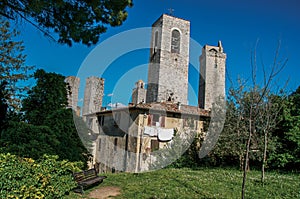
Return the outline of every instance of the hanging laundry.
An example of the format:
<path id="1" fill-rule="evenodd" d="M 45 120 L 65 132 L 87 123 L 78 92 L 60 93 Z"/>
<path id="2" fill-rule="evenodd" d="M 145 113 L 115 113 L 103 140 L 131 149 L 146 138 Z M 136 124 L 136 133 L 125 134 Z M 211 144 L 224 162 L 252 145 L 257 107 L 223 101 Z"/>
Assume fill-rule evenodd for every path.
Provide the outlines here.
<path id="1" fill-rule="evenodd" d="M 144 134 L 146 134 L 150 136 L 157 136 L 157 129 L 152 127 L 145 126 L 144 129 Z"/>
<path id="2" fill-rule="evenodd" d="M 174 129 L 170 129 L 158 128 L 158 137 L 159 141 L 168 141 L 172 140 L 172 139 L 174 135 Z"/>

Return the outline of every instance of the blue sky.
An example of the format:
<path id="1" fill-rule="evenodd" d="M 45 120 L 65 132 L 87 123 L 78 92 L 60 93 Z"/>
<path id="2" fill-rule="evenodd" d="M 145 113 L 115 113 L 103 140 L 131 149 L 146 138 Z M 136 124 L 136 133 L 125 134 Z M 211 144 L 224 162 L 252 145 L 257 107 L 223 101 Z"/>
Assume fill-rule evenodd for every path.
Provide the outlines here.
<path id="1" fill-rule="evenodd" d="M 101 76 L 105 78 L 105 89 L 104 106 L 112 101 L 127 104 L 129 100 L 135 82 L 139 79 L 147 80 L 147 69 L 150 41 L 150 33 L 146 27 L 151 27 L 152 23 L 164 13 L 168 13 L 170 7 L 174 9 L 174 16 L 191 21 L 191 38 L 200 45 L 217 45 L 218 40 L 221 40 L 227 56 L 227 76 L 234 80 L 239 76 L 246 79 L 250 77 L 250 55 L 258 40 L 257 52 L 258 66 L 263 62 L 267 68 L 272 64 L 276 48 L 279 40 L 281 41 L 280 58 L 288 58 L 288 63 L 286 67 L 279 75 L 277 84 L 281 85 L 289 78 L 288 90 L 295 90 L 300 84 L 299 76 L 300 68 L 300 14 L 299 10 L 300 4 L 297 0 L 266 0 L 262 1 L 256 0 L 249 1 L 231 0 L 200 1 L 196 0 L 135 0 L 133 7 L 128 9 L 128 18 L 121 27 L 108 28 L 107 32 L 102 35 L 98 44 L 90 47 L 78 44 L 71 47 L 55 43 L 43 36 L 40 32 L 29 25 L 17 25 L 21 33 L 20 38 L 24 41 L 27 57 L 26 63 L 44 69 L 49 72 L 56 72 L 66 76 L 79 74 L 81 77 L 85 67 L 93 67 L 94 76 Z M 196 65 L 190 68 L 189 76 L 190 90 L 189 100 L 191 105 L 196 105 L 196 98 L 198 86 L 198 80 L 197 69 L 200 63 L 196 63 Z M 116 53 L 125 45 L 141 46 L 141 48 L 132 49 L 124 54 L 120 54 L 108 62 L 109 52 Z M 195 47 L 192 51 L 191 59 L 196 62 L 202 51 Z M 126 30 L 135 30 L 133 34 L 139 34 L 137 39 L 123 36 Z M 97 51 L 97 55 L 90 66 L 83 65 L 94 56 Z M 80 99 L 83 97 L 83 91 L 84 79 L 81 79 Z M 96 50 L 105 46 L 105 41 L 111 51 Z M 111 47 L 109 43 L 121 40 L 122 42 L 117 42 Z M 227 80 L 227 87 L 231 86 Z M 107 96 L 112 92 L 114 96 Z"/>

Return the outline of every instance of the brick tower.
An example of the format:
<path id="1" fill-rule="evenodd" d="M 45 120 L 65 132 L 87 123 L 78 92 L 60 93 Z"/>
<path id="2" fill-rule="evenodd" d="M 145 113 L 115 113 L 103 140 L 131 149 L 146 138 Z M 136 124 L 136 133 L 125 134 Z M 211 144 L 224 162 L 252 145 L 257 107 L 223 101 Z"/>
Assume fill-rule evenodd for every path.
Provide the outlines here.
<path id="1" fill-rule="evenodd" d="M 225 83 L 226 55 L 223 51 L 222 45 L 220 40 L 217 46 L 213 46 L 205 45 L 202 50 L 202 53 L 200 57 L 200 73 L 199 90 L 198 103 L 200 108 L 211 109 L 213 103 L 219 98 L 225 99 Z"/>
<path id="2" fill-rule="evenodd" d="M 148 68 L 148 83 L 146 99 L 146 103 L 155 102 L 160 102 L 164 101 L 179 102 L 183 104 L 187 104 L 188 88 L 188 75 L 189 53 L 190 27 L 190 22 L 185 20 L 164 14 L 152 25 L 152 32 L 149 67 Z"/>

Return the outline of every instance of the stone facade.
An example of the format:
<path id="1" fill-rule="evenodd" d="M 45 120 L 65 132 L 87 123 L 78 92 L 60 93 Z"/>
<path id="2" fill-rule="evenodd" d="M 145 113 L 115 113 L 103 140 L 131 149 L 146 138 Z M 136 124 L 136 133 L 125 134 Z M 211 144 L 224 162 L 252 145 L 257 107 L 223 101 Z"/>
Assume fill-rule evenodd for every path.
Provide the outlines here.
<path id="1" fill-rule="evenodd" d="M 226 55 L 223 51 L 222 43 L 219 41 L 218 46 L 213 46 L 205 45 L 202 50 L 202 53 L 200 57 L 200 71 L 199 92 L 198 103 L 200 108 L 203 108 L 207 110 L 211 109 L 214 102 L 220 98 L 225 99 L 225 73 Z"/>
<path id="2" fill-rule="evenodd" d="M 171 101 L 175 103 L 180 102 L 183 104 L 187 104 L 188 88 L 188 75 L 189 53 L 190 27 L 190 22 L 185 20 L 164 14 L 152 25 L 152 37 L 151 41 L 150 60 L 148 71 L 148 82 L 146 103 L 155 102 L 160 102 Z"/>
<path id="3" fill-rule="evenodd" d="M 141 103 L 145 103 L 146 99 L 146 94 L 147 90 L 145 88 L 145 84 L 142 80 L 138 80 L 140 81 L 136 82 L 135 86 L 137 86 L 133 89 L 132 96 L 132 103 L 137 104 Z"/>
<path id="4" fill-rule="evenodd" d="M 88 114 L 95 113 L 101 111 L 103 95 L 104 93 L 104 80 L 103 78 L 95 77 L 88 77 L 86 80 L 86 82 L 84 94 L 83 113 L 83 116 Z"/>
<path id="5" fill-rule="evenodd" d="M 179 18 L 163 14 L 152 26 L 152 34 L 149 65 L 148 70 L 148 83 L 146 91 L 144 82 L 140 80 L 137 82 L 132 94 L 132 103 L 126 107 L 110 110 L 101 110 L 104 82 L 102 78 L 91 77 L 87 79 L 84 98 L 84 104 L 83 115 L 87 123 L 89 128 L 99 135 L 96 142 L 93 142 L 93 163 L 98 167 L 100 172 L 110 172 L 119 171 L 134 172 L 147 171 L 155 163 L 159 163 L 160 149 L 171 148 L 166 146 L 175 142 L 175 131 L 178 139 L 184 141 L 188 138 L 194 138 L 195 134 L 204 138 L 205 134 L 204 124 L 210 119 L 210 110 L 214 102 L 219 98 L 225 98 L 225 69 L 226 55 L 223 51 L 221 42 L 216 46 L 204 45 L 200 59 L 200 76 L 199 87 L 198 106 L 187 106 L 188 85 L 189 46 L 190 34 L 190 22 Z M 174 138 L 166 139 L 170 134 L 174 134 Z"/>
<path id="6" fill-rule="evenodd" d="M 65 81 L 67 84 L 67 90 L 68 108 L 72 108 L 73 110 L 78 111 L 78 105 L 77 107 L 78 101 L 78 93 L 79 89 L 80 79 L 74 76 L 70 76 L 66 77 Z"/>
<path id="7" fill-rule="evenodd" d="M 173 138 L 169 140 L 161 140 L 160 134 L 164 134 L 167 130 L 174 132 L 174 138 L 175 136 L 175 131 L 177 132 L 176 136 L 184 136 L 185 129 L 188 129 L 193 138 L 192 132 L 202 136 L 204 132 L 204 123 L 209 117 L 209 112 L 205 110 L 190 106 L 171 103 L 163 103 L 153 102 L 155 103 L 137 104 L 132 104 L 125 108 L 113 110 L 107 110 L 97 113 L 100 134 L 98 140 L 95 160 L 101 173 L 118 171 L 135 172 L 147 171 L 151 165 L 155 165 L 157 161 L 157 152 L 168 144 L 172 142 Z M 158 134 L 152 134 L 148 131 L 158 132 Z"/>

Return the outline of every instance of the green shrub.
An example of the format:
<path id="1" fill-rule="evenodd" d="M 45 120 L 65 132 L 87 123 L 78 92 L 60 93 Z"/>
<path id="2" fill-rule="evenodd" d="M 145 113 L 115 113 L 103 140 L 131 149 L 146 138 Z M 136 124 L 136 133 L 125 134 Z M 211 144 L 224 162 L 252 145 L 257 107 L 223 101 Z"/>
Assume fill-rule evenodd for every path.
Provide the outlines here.
<path id="1" fill-rule="evenodd" d="M 30 158 L 21 158 L 14 155 L 8 154 L 0 154 L 0 198 L 60 198 L 65 195 L 71 190 L 76 187 L 76 183 L 74 181 L 71 175 L 73 171 L 78 171 L 80 166 L 82 166 L 82 163 L 78 162 L 58 161 L 58 156 L 50 156 L 44 155 L 40 160 L 36 161 Z"/>

